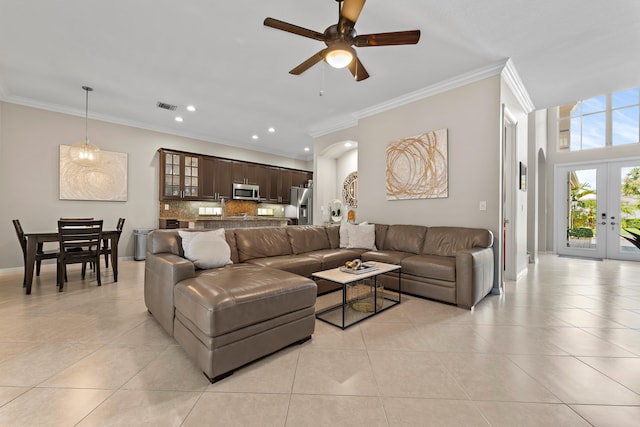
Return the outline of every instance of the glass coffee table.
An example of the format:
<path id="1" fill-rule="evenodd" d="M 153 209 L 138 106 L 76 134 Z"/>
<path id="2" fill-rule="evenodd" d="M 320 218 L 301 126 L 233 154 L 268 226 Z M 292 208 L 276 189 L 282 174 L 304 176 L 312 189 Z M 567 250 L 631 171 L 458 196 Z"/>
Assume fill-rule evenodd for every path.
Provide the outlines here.
<path id="1" fill-rule="evenodd" d="M 333 304 L 316 312 L 316 318 L 344 329 L 401 303 L 401 287 L 400 266 L 378 262 L 367 262 L 370 267 L 361 272 L 345 272 L 341 267 L 313 273 L 312 276 L 342 285 L 342 301 Z M 385 289 L 378 279 L 378 275 L 398 271 L 398 291 Z M 339 291 L 325 295 L 328 297 Z"/>

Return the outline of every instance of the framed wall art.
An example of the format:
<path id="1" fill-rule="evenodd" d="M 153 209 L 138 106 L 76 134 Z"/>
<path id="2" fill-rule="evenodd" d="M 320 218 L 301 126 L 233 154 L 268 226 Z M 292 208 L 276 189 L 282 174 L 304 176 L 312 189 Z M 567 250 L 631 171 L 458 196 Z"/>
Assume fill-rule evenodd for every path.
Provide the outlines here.
<path id="1" fill-rule="evenodd" d="M 527 167 L 521 162 L 519 162 L 519 189 L 523 191 L 526 191 L 527 183 Z"/>
<path id="2" fill-rule="evenodd" d="M 420 199 L 429 198 L 448 198 L 448 153 L 447 128 L 397 140 L 388 144 L 386 150 L 386 200 Z"/>
<path id="3" fill-rule="evenodd" d="M 69 154 L 70 146 L 60 144 L 59 157 L 59 200 L 123 201 L 127 201 L 127 179 L 128 157 L 127 153 L 114 152 L 101 150 L 94 164 L 90 166 L 80 165 L 73 162 Z"/>

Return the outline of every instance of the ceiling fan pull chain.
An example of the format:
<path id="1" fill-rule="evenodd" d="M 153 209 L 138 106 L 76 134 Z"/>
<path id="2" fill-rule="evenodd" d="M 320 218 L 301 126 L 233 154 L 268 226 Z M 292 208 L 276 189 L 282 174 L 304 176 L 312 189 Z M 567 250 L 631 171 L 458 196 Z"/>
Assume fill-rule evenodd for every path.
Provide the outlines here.
<path id="1" fill-rule="evenodd" d="M 325 76 L 325 64 L 322 64 L 321 69 L 321 81 L 319 93 L 319 96 L 323 96 L 325 92 L 324 90 Z"/>

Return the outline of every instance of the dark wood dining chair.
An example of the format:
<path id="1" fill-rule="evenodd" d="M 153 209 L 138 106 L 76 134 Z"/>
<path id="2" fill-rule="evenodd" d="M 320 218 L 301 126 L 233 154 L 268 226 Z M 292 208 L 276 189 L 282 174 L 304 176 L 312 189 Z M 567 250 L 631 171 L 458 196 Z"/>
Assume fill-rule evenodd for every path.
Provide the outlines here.
<path id="1" fill-rule="evenodd" d="M 58 268 L 58 279 L 59 291 L 63 290 L 66 265 L 78 263 L 82 263 L 82 279 L 84 279 L 86 274 L 86 264 L 94 262 L 98 286 L 101 286 L 100 267 L 100 250 L 102 239 L 102 232 L 103 220 L 58 220 L 58 229 L 60 250 Z"/>
<path id="2" fill-rule="evenodd" d="M 105 263 L 105 267 L 108 268 L 109 266 L 109 258 L 112 252 L 112 249 L 109 244 L 110 239 L 103 239 L 103 245 L 101 251 L 104 255 Z M 121 235 L 125 222 L 125 218 L 119 218 L 117 223 L 116 230 L 120 236 Z"/>
<path id="3" fill-rule="evenodd" d="M 12 220 L 18 240 L 19 240 L 23 255 L 24 270 L 23 283 L 24 288 L 26 285 L 26 275 L 27 241 L 22 227 L 18 219 Z M 59 255 L 59 250 L 51 250 L 43 251 L 43 243 L 38 243 L 36 255 L 36 276 L 40 276 L 41 264 L 42 260 L 51 259 L 57 259 Z"/>

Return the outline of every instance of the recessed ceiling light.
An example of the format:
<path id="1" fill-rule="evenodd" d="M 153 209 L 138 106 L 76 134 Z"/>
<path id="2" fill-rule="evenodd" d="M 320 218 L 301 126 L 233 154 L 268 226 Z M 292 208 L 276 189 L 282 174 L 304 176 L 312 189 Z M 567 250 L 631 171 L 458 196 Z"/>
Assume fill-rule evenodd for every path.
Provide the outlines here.
<path id="1" fill-rule="evenodd" d="M 175 119 L 175 121 L 179 122 L 183 122 L 183 118 L 179 116 L 176 116 Z"/>
<path id="2" fill-rule="evenodd" d="M 259 136 L 254 134 L 252 137 L 252 139 L 256 140 L 259 139 Z"/>
<path id="3" fill-rule="evenodd" d="M 305 151 L 307 152 L 311 150 L 310 149 L 309 147 L 305 147 L 304 150 Z"/>
<path id="4" fill-rule="evenodd" d="M 268 132 L 273 133 L 275 132 L 275 128 L 271 127 L 269 129 L 268 127 Z"/>
<path id="5" fill-rule="evenodd" d="M 191 105 L 187 106 L 186 109 L 190 112 L 195 112 L 196 110 L 195 106 Z"/>
<path id="6" fill-rule="evenodd" d="M 345 145 L 343 146 L 348 148 L 352 146 L 351 142 L 347 142 L 344 144 Z"/>

